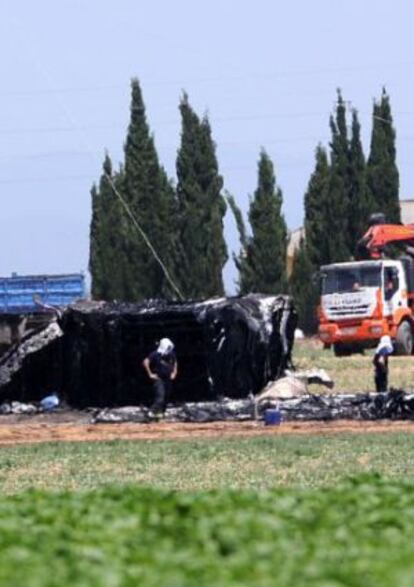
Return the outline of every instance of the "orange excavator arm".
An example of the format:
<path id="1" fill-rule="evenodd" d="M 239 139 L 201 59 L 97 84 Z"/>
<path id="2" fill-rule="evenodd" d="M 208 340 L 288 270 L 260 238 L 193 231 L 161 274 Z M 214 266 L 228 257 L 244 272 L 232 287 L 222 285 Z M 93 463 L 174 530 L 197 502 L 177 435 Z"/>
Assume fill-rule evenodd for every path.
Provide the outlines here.
<path id="1" fill-rule="evenodd" d="M 387 245 L 399 243 L 405 244 L 414 248 L 414 224 L 403 225 L 383 224 L 377 224 L 370 227 L 363 237 L 360 240 L 357 247 L 359 256 L 368 256 L 374 259 L 381 258 L 384 249 Z"/>

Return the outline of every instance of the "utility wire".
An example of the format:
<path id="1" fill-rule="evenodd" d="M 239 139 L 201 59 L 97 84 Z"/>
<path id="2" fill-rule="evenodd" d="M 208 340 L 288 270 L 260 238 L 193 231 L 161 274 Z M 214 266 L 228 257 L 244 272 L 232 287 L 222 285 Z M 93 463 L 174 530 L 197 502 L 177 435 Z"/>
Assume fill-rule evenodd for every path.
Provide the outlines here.
<path id="1" fill-rule="evenodd" d="M 116 187 L 111 176 L 104 170 L 104 174 L 112 188 L 114 193 L 121 203 L 131 221 L 138 232 L 141 236 L 157 262 L 160 266 L 168 282 L 182 301 L 183 296 L 171 276 L 168 270 L 152 244 L 146 233 L 143 229 L 127 203 Z M 70 126 L 76 127 L 76 122 L 70 109 L 62 98 L 61 94 L 57 93 L 56 96 L 61 108 L 67 119 Z M 35 65 L 50 86 L 51 77 L 48 71 L 40 64 L 40 60 L 35 59 L 36 55 L 32 46 L 31 56 Z M 90 146 L 86 135 L 82 132 L 81 136 L 87 151 L 93 160 L 96 161 L 97 157 Z"/>
<path id="2" fill-rule="evenodd" d="M 19 134 L 28 134 L 56 132 L 83 132 L 87 130 L 105 130 L 125 128 L 128 124 L 120 123 L 89 125 L 76 125 L 52 127 L 16 128 L 0 128 L 0 135 Z M 310 117 L 327 116 L 327 111 L 323 112 L 285 112 L 271 113 L 259 115 L 255 114 L 222 116 L 210 116 L 210 120 L 214 125 L 222 123 L 245 121 L 252 121 L 285 118 L 303 118 Z M 152 125 L 156 127 L 179 124 L 177 120 L 170 119 L 156 122 Z M 400 116 L 414 116 L 414 112 L 404 111 L 393 111 L 393 117 Z M 372 116 L 372 113 L 367 111 L 358 111 L 360 114 Z M 373 116 L 373 118 L 384 120 L 377 116 Z"/>
<path id="3" fill-rule="evenodd" d="M 15 184 L 36 183 L 46 183 L 63 182 L 83 180 L 87 180 L 92 181 L 91 174 L 81 174 L 77 175 L 71 175 L 34 177 L 20 178 L 0 179 L 0 184 L 6 184 L 11 185 Z M 253 169 L 252 164 L 246 165 L 233 165 L 220 167 L 223 172 L 248 169 Z M 298 161 L 292 161 L 276 165 L 280 169 L 288 167 L 299 167 L 306 163 L 305 159 Z"/>
<path id="4" fill-rule="evenodd" d="M 37 177 L 30 178 L 8 179 L 0 179 L 0 184 L 10 184 L 33 183 L 49 183 L 66 181 L 91 179 L 91 175 L 66 175 L 68 176 L 63 176 L 55 177 L 51 176 L 43 177 L 35 178 Z"/>
<path id="5" fill-rule="evenodd" d="M 184 298 L 180 290 L 172 278 L 168 270 L 152 244 L 146 233 L 142 228 L 129 206 L 116 187 L 111 176 L 106 172 L 104 170 L 104 175 L 127 213 L 133 224 L 143 239 L 161 268 L 167 280 L 180 299 L 183 300 Z"/>
<path id="6" fill-rule="evenodd" d="M 203 83 L 216 83 L 242 80 L 257 79 L 265 79 L 281 77 L 293 77 L 309 75 L 318 75 L 327 73 L 348 72 L 356 72 L 374 70 L 378 68 L 382 71 L 387 68 L 404 67 L 412 67 L 414 63 L 411 59 L 403 62 L 369 64 L 357 66 L 330 66 L 319 68 L 311 68 L 300 70 L 287 70 L 256 72 L 250 72 L 243 74 L 217 76 L 194 78 L 190 78 L 170 80 L 165 80 L 149 79 L 145 81 L 145 86 L 164 86 Z M 0 91 L 0 96 L 25 96 L 72 93 L 102 92 L 116 90 L 125 90 L 125 84 L 121 83 L 102 85 L 99 84 L 87 86 L 52 88 L 43 88 L 34 90 L 20 89 Z"/>

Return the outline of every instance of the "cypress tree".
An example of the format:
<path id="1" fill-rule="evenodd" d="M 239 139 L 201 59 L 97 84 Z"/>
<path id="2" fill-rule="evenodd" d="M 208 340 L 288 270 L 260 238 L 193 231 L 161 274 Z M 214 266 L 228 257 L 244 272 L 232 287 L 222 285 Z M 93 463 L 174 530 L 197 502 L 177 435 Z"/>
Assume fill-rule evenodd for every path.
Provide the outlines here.
<path id="1" fill-rule="evenodd" d="M 299 248 L 294 254 L 292 273 L 290 277 L 290 290 L 298 307 L 299 321 L 299 327 L 307 334 L 315 334 L 317 325 L 316 310 L 319 298 L 319 288 L 313 280 L 313 275 L 322 265 L 330 262 L 330 253 L 328 245 L 330 236 L 329 201 L 330 167 L 326 150 L 318 144 L 315 154 L 315 168 L 310 178 L 304 198 L 305 216 L 305 241 L 301 240 Z"/>
<path id="2" fill-rule="evenodd" d="M 329 231 L 326 235 L 328 242 L 327 242 L 329 262 L 347 261 L 350 255 L 349 238 L 349 165 L 348 138 L 346 122 L 346 108 L 340 91 L 338 90 L 337 108 L 335 118 L 331 115 L 330 124 L 332 135 L 331 146 L 331 169 L 328 190 L 328 197 L 327 218 Z"/>
<path id="3" fill-rule="evenodd" d="M 125 210 L 115 192 L 114 187 L 121 196 L 124 192 L 124 183 L 125 177 L 123 167 L 116 174 L 112 170 L 112 165 L 108 157 L 104 163 L 104 173 L 101 179 L 100 186 L 100 192 L 102 195 L 102 204 L 105 220 L 103 228 L 105 241 L 106 245 L 105 250 L 105 272 L 106 278 L 103 299 L 110 300 L 121 300 L 125 299 L 125 277 L 129 272 L 127 258 L 125 237 L 130 222 L 126 215 Z"/>
<path id="4" fill-rule="evenodd" d="M 223 233 L 223 220 L 226 210 L 225 200 L 222 194 L 223 180 L 219 172 L 214 143 L 212 139 L 210 126 L 207 116 L 200 120 L 190 105 L 186 94 L 179 103 L 182 122 L 181 142 L 177 158 L 177 193 L 179 217 L 179 237 L 181 250 L 183 254 L 180 265 L 180 281 L 186 297 L 193 298 L 202 298 L 224 294 L 222 271 L 227 258 L 227 250 Z"/>
<path id="5" fill-rule="evenodd" d="M 241 248 L 239 254 L 237 255 L 233 252 L 233 260 L 238 271 L 238 291 L 243 294 L 252 291 L 254 287 L 254 270 L 250 263 L 251 241 L 252 239 L 248 237 L 246 227 L 244 221 L 242 212 L 232 195 L 228 194 L 227 197 L 227 201 L 234 217 L 239 235 Z"/>
<path id="6" fill-rule="evenodd" d="M 289 282 L 289 289 L 294 301 L 296 309 L 298 313 L 298 327 L 301 328 L 306 335 L 310 335 L 316 332 L 318 323 L 316 311 L 319 295 L 318 289 L 314 283 L 313 276 L 315 269 L 310 259 L 305 241 L 302 237 L 298 249 L 294 255 L 292 271 Z"/>
<path id="7" fill-rule="evenodd" d="M 138 79 L 132 80 L 131 115 L 125 146 L 125 169 L 124 194 L 127 204 L 159 256 L 169 270 L 173 271 L 173 261 L 170 243 L 175 220 L 170 217 L 174 195 L 165 173 L 159 163 L 153 137 L 150 133 L 146 118 L 145 107 Z M 137 301 L 142 299 L 165 296 L 168 292 L 172 295 L 171 288 L 160 265 L 142 236 L 130 220 L 125 227 L 124 242 L 124 249 L 127 259 L 124 275 L 124 284 L 123 299 L 131 301 Z"/>
<path id="8" fill-rule="evenodd" d="M 122 190 L 122 169 L 118 174 L 114 174 L 111 159 L 106 153 L 103 165 L 103 171 L 99 183 L 99 188 L 93 186 L 91 191 L 93 208 L 91 224 L 90 253 L 90 261 L 89 265 L 92 281 L 91 293 L 93 298 L 104 300 L 122 299 L 123 285 L 123 269 L 125 265 L 123 246 L 123 228 L 125 221 L 123 208 L 115 194 L 111 182 L 115 185 L 117 189 Z"/>
<path id="9" fill-rule="evenodd" d="M 396 162 L 396 134 L 394 129 L 389 96 L 383 88 L 380 101 L 375 101 L 373 107 L 373 120 L 370 151 L 367 166 L 367 182 L 375 211 L 384 212 L 387 222 L 392 223 L 397 223 L 401 221 L 401 214 L 399 200 L 399 174 Z"/>
<path id="10" fill-rule="evenodd" d="M 356 110 L 352 111 L 352 126 L 349 153 L 349 200 L 348 233 L 349 239 L 348 246 L 351 253 L 355 252 L 356 245 L 358 241 L 366 231 L 368 227 L 368 220 L 370 215 L 373 211 L 373 207 L 366 181 L 366 164 L 360 136 L 360 126 Z"/>
<path id="11" fill-rule="evenodd" d="M 94 299 L 102 299 L 104 274 L 103 265 L 103 257 L 104 253 L 103 248 L 104 244 L 102 241 L 102 215 L 101 196 L 95 183 L 91 188 L 92 214 L 90 226 L 89 265 L 89 269 L 91 276 L 91 294 Z"/>
<path id="12" fill-rule="evenodd" d="M 283 199 L 281 188 L 277 187 L 273 164 L 266 152 L 262 149 L 258 164 L 258 186 L 250 203 L 249 212 L 249 221 L 253 235 L 247 239 L 244 256 L 240 258 L 239 264 L 240 272 L 240 293 L 244 294 L 249 292 L 270 293 L 280 293 L 286 291 L 287 286 L 286 267 L 287 233 L 285 221 L 281 211 Z"/>
<path id="13" fill-rule="evenodd" d="M 315 155 L 315 167 L 308 184 L 304 199 L 305 215 L 305 233 L 308 255 L 311 263 L 316 268 L 325 263 L 329 262 L 329 252 L 328 248 L 329 230 L 329 223 L 327 218 L 329 203 L 328 192 L 330 177 L 330 169 L 326 150 L 318 144 Z"/>

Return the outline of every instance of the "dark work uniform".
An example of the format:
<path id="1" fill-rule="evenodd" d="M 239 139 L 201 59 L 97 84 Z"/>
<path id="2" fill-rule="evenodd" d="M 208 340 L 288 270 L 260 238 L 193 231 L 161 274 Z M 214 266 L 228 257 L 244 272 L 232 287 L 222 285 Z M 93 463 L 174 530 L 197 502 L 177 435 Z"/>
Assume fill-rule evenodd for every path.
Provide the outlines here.
<path id="1" fill-rule="evenodd" d="M 380 351 L 376 353 L 374 357 L 373 362 L 375 369 L 375 383 L 377 392 L 386 392 L 388 388 L 388 357 L 389 353 L 385 349 L 381 349 Z"/>
<path id="2" fill-rule="evenodd" d="M 156 412 L 164 411 L 169 397 L 170 396 L 172 384 L 171 377 L 176 361 L 176 355 L 174 351 L 164 355 L 162 355 L 157 351 L 153 351 L 148 357 L 151 371 L 157 375 L 158 379 L 154 381 L 154 393 L 155 395 L 154 402 L 150 408 Z"/>

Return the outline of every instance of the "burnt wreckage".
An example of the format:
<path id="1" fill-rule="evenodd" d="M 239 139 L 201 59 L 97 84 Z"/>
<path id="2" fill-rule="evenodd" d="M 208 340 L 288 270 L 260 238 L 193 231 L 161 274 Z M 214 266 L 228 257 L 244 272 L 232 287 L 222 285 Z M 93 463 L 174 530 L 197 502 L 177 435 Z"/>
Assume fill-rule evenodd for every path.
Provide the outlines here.
<path id="1" fill-rule="evenodd" d="M 268 402 L 267 407 L 277 408 L 280 412 L 283 421 L 321 421 L 328 422 L 342 419 L 355 420 L 377 420 L 381 419 L 400 420 L 414 420 L 414 393 L 407 393 L 403 390 L 394 389 L 386 393 L 364 393 L 329 395 L 307 395 L 285 399 L 273 399 Z M 250 399 L 228 400 L 218 402 L 207 402 L 189 403 L 168 407 L 165 414 L 165 422 L 197 422 L 201 423 L 219 421 L 248 421 L 256 418 L 255 401 Z M 92 415 L 91 421 L 95 423 L 102 422 L 110 423 L 133 422 L 143 423 L 153 421 L 149 411 L 146 407 L 98 408 Z M 8 413 L 13 410 L 13 406 L 5 405 L 0 407 L 0 413 Z M 16 410 L 36 410 L 34 406 L 16 406 Z M 259 414 L 260 420 L 263 414 Z"/>
<path id="2" fill-rule="evenodd" d="M 37 401 L 51 391 L 58 391 L 68 404 L 76 408 L 149 404 L 153 396 L 152 385 L 142 366 L 142 361 L 156 346 L 158 340 L 163 337 L 171 338 L 175 343 L 179 364 L 179 376 L 174 385 L 174 401 L 210 401 L 222 398 L 243 398 L 260 391 L 269 380 L 279 377 L 290 364 L 294 333 L 297 317 L 290 297 L 252 294 L 244 297 L 213 299 L 201 302 L 181 302 L 151 301 L 140 304 L 81 302 L 68 307 L 48 336 L 43 332 L 30 335 L 0 359 L 0 391 L 2 400 Z"/>

